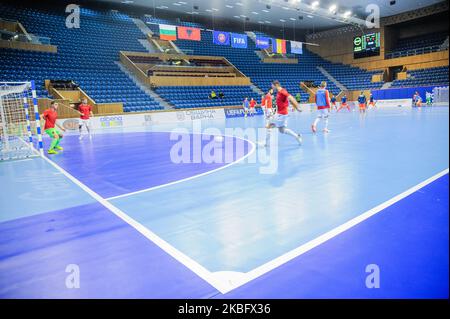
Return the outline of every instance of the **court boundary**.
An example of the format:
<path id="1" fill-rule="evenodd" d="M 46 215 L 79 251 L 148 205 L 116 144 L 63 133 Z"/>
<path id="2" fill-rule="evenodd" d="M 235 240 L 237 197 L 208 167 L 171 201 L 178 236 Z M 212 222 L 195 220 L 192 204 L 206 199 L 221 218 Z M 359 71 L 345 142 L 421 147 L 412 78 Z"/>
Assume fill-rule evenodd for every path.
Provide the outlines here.
<path id="1" fill-rule="evenodd" d="M 115 206 L 106 199 L 102 197 L 47 157 L 43 156 L 42 158 L 101 204 L 136 230 L 164 251 L 170 255 L 223 294 L 225 294 L 273 270 L 329 240 L 348 230 L 408 196 L 443 176 L 449 173 L 449 167 L 414 186 L 384 202 L 325 233 L 298 247 L 272 260 L 245 273 L 228 271 L 211 272 L 203 266 L 173 246 Z M 184 179 L 161 185 L 135 192 L 126 194 L 127 195 L 149 191 L 183 182 L 207 175 L 235 164 L 243 160 L 252 154 L 256 149 L 255 143 L 247 139 L 243 139 L 252 145 L 252 150 L 242 158 L 219 168 Z M 225 136 L 232 137 L 227 135 L 221 135 Z"/>

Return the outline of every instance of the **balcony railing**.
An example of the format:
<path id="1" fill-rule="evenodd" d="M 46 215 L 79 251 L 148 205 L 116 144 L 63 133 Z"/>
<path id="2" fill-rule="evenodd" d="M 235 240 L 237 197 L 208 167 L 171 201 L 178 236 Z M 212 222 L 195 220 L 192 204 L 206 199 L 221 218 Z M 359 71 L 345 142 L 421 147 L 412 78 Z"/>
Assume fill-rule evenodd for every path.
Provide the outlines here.
<path id="1" fill-rule="evenodd" d="M 436 52 L 440 51 L 440 45 L 434 45 L 436 46 L 432 46 L 415 49 L 399 51 L 390 52 L 385 54 L 386 59 L 389 59 L 402 57 L 413 56 L 421 54 Z"/>

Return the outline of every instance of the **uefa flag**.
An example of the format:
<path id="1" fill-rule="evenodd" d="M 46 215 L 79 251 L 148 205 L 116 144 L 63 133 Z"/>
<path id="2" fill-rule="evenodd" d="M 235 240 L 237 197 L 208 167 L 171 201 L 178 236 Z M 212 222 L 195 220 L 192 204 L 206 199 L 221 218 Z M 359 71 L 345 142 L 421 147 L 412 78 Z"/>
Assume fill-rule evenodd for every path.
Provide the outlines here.
<path id="1" fill-rule="evenodd" d="M 197 28 L 189 27 L 178 27 L 178 39 L 190 40 L 197 41 L 201 41 L 201 30 Z"/>
<path id="2" fill-rule="evenodd" d="M 226 32 L 218 31 L 213 31 L 213 40 L 214 44 L 221 45 L 230 45 L 230 33 Z"/>
<path id="3" fill-rule="evenodd" d="M 290 41 L 291 47 L 291 53 L 298 54 L 303 54 L 302 46 L 302 42 Z"/>
<path id="4" fill-rule="evenodd" d="M 272 39 L 272 50 L 274 53 L 285 54 L 286 54 L 286 42 L 285 40 L 277 39 Z"/>
<path id="5" fill-rule="evenodd" d="M 160 38 L 161 40 L 174 41 L 177 39 L 176 28 L 176 26 L 160 24 L 159 26 L 160 32 Z"/>

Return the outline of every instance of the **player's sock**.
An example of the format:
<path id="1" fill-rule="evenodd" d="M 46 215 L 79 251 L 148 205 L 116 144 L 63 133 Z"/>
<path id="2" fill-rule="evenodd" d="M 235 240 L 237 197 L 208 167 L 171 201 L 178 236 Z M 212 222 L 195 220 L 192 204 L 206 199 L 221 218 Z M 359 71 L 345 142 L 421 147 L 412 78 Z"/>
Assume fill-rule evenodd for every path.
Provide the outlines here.
<path id="1" fill-rule="evenodd" d="M 313 125 L 315 127 L 317 127 L 318 122 L 319 124 L 320 118 L 321 117 L 317 117 L 314 122 Z"/>
<path id="2" fill-rule="evenodd" d="M 325 123 L 324 132 L 329 132 L 328 128 L 328 124 L 329 120 L 327 116 L 325 119 Z"/>
<path id="3" fill-rule="evenodd" d="M 317 117 L 312 125 L 312 129 L 313 133 L 315 133 L 317 129 L 317 124 L 319 123 L 320 119 L 320 117 Z"/>
<path id="4" fill-rule="evenodd" d="M 61 138 L 57 138 L 56 141 L 56 143 L 54 147 L 59 147 L 59 144 L 61 140 Z"/>
<path id="5" fill-rule="evenodd" d="M 282 130 L 282 133 L 287 134 L 297 139 L 298 139 L 298 134 L 293 131 L 292 130 L 288 128 L 284 128 L 284 130 Z"/>
<path id="6" fill-rule="evenodd" d="M 270 129 L 266 129 L 266 135 L 265 146 L 267 146 L 267 148 L 270 144 L 271 129 L 269 128 Z"/>
<path id="7" fill-rule="evenodd" d="M 49 151 L 51 150 L 55 150 L 54 149 L 58 144 L 58 140 L 60 139 L 53 138 L 50 146 Z"/>

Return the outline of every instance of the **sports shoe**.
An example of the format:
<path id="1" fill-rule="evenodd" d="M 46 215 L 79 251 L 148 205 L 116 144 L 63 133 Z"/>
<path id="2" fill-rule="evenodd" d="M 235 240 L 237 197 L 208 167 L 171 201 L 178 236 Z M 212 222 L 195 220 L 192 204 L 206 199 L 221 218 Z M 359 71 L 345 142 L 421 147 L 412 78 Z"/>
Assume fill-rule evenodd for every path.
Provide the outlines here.
<path id="1" fill-rule="evenodd" d="M 63 151 L 63 148 L 60 146 L 59 146 L 54 147 L 58 150 Z"/>
<path id="2" fill-rule="evenodd" d="M 330 130 L 326 128 L 324 129 L 323 130 L 324 133 L 329 133 L 330 131 Z"/>
<path id="3" fill-rule="evenodd" d="M 57 152 L 53 149 L 49 150 L 48 149 L 48 154 L 58 154 L 58 152 Z"/>

